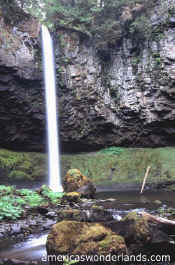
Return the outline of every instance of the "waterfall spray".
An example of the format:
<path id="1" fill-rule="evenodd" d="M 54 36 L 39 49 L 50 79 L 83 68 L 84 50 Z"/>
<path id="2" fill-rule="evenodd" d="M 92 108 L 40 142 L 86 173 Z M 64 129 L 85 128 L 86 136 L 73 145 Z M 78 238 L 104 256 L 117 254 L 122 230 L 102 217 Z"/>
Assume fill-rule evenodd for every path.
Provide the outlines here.
<path id="1" fill-rule="evenodd" d="M 63 189 L 61 184 L 60 161 L 59 148 L 58 127 L 58 123 L 56 103 L 56 92 L 55 69 L 55 64 L 53 48 L 53 44 L 51 36 L 46 26 L 42 25 L 42 42 L 43 58 L 44 74 L 45 88 L 46 106 L 47 124 L 48 146 L 48 156 L 49 178 L 49 186 L 53 191 L 57 191 L 61 192 Z"/>

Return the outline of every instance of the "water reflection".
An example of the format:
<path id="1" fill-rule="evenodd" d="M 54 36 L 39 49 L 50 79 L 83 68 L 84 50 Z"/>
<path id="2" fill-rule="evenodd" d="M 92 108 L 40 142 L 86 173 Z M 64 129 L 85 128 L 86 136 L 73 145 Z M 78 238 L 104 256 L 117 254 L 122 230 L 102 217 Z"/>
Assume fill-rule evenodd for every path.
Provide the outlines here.
<path id="1" fill-rule="evenodd" d="M 41 260 L 41 257 L 45 255 L 46 255 L 46 251 L 45 246 L 47 238 L 47 234 L 45 234 L 43 235 L 30 238 L 26 241 L 21 243 L 11 244 L 6 250 L 0 251 L 0 258 L 6 258 L 11 259 L 15 258 L 16 259 L 28 261 L 33 260 Z"/>

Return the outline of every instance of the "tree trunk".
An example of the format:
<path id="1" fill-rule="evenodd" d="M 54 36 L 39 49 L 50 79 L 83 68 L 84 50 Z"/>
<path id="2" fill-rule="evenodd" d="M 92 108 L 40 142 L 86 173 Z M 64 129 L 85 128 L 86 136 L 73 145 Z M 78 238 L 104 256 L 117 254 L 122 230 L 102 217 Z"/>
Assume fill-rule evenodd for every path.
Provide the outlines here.
<path id="1" fill-rule="evenodd" d="M 166 219 L 167 218 L 164 218 L 152 215 L 146 212 L 142 212 L 141 215 L 147 219 L 148 221 L 152 221 L 153 222 L 162 224 L 175 225 L 175 221 Z"/>

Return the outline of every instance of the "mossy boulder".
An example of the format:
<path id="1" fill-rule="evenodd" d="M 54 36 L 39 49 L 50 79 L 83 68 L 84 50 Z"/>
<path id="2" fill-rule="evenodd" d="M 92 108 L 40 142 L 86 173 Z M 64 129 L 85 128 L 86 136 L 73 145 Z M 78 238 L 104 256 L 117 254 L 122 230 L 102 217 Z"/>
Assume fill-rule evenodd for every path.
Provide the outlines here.
<path id="1" fill-rule="evenodd" d="M 59 221 L 66 220 L 82 221 L 89 222 L 103 222 L 112 221 L 114 220 L 111 212 L 107 211 L 107 210 L 100 207 L 92 207 L 88 209 L 71 209 L 73 208 L 63 210 L 63 209 L 57 212 L 58 219 Z"/>
<path id="2" fill-rule="evenodd" d="M 76 202 L 76 203 L 80 201 L 81 194 L 78 192 L 68 192 L 67 194 L 66 192 L 62 198 L 62 202 L 65 203 L 63 202 L 68 202 L 73 203 L 71 202 Z"/>
<path id="3" fill-rule="evenodd" d="M 78 192 L 83 196 L 89 198 L 93 198 L 95 193 L 96 189 L 94 185 L 90 179 L 82 174 L 79 169 L 70 169 L 64 178 L 63 183 L 64 191 L 67 192 Z"/>
<path id="4" fill-rule="evenodd" d="M 105 255 L 109 255 L 110 253 L 118 255 L 124 253 L 122 254 L 127 254 L 127 248 L 125 244 L 125 241 L 123 237 L 118 235 L 111 231 L 111 229 L 105 227 L 101 224 L 97 223 L 93 223 L 72 221 L 61 221 L 53 226 L 48 236 L 46 246 L 48 254 L 63 255 Z M 108 262 L 112 265 L 113 263 Z"/>
<path id="5" fill-rule="evenodd" d="M 126 223 L 127 225 L 127 229 L 126 229 L 124 237 L 125 237 L 127 243 L 130 244 L 130 243 L 140 245 L 151 242 L 152 235 L 147 219 L 140 215 L 136 212 L 130 212 L 122 221 Z"/>
<path id="6" fill-rule="evenodd" d="M 78 209 L 74 209 L 70 208 L 70 209 L 61 210 L 57 212 L 57 216 L 59 221 L 68 220 L 80 221 L 84 221 L 85 219 L 85 215 L 83 211 Z"/>

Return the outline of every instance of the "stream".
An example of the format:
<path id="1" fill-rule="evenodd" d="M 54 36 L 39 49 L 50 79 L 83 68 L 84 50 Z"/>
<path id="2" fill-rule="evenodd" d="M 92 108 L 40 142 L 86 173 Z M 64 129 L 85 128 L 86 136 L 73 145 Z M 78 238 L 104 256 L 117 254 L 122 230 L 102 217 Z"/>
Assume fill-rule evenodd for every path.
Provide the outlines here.
<path id="1" fill-rule="evenodd" d="M 174 198 L 175 192 L 159 192 L 161 191 L 155 192 L 147 191 L 141 196 L 138 191 L 117 192 L 111 191 L 105 191 L 103 192 L 98 192 L 95 199 L 97 200 L 98 205 L 103 205 L 108 211 L 112 211 L 113 217 L 118 220 L 119 220 L 129 212 L 134 210 L 139 212 L 144 210 L 151 213 L 156 214 L 157 209 L 161 207 L 164 208 L 168 207 L 175 208 L 175 203 Z M 41 261 L 44 256 L 45 258 L 46 252 L 45 245 L 47 237 L 47 233 L 43 234 L 30 236 L 26 241 L 18 243 L 14 242 L 14 240 L 10 240 L 3 242 L 3 246 L 0 244 L 0 258 L 17 259 L 24 261 L 30 261 L 34 260 Z M 41 264 L 48 264 L 45 262 L 41 262 Z"/>

